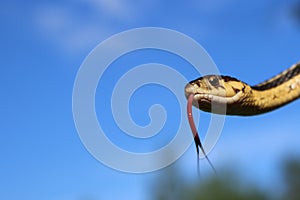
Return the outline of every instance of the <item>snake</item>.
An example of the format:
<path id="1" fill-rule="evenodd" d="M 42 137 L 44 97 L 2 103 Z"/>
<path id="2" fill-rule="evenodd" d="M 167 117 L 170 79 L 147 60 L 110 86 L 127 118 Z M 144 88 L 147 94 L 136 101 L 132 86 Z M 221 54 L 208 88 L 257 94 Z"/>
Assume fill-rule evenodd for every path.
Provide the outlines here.
<path id="1" fill-rule="evenodd" d="M 187 108 L 187 113 L 190 126 L 193 134 L 198 156 L 199 158 L 199 147 L 214 170 L 215 170 L 207 156 L 201 143 L 194 121 L 192 113 L 192 105 L 203 111 L 224 115 L 247 116 L 251 116 L 258 115 L 272 111 L 281 107 L 299 98 L 300 96 L 300 62 L 293 65 L 289 68 L 275 76 L 259 84 L 252 86 L 236 78 L 230 76 L 216 75 L 207 75 L 189 82 L 185 87 L 185 95 L 188 101 Z"/>

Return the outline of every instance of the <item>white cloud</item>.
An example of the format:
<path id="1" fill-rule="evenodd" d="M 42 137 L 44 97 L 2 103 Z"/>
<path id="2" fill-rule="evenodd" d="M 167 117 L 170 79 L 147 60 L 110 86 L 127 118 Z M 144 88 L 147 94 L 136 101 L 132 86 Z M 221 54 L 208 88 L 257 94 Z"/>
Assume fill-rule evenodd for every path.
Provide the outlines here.
<path id="1" fill-rule="evenodd" d="M 76 53 L 89 50 L 99 43 L 101 41 L 113 34 L 120 31 L 122 25 L 130 23 L 137 13 L 133 4 L 127 2 L 129 1 L 113 0 L 99 0 L 101 1 L 94 0 L 84 1 L 80 0 L 72 4 L 67 4 L 63 3 L 59 4 L 44 4 L 36 6 L 33 15 L 33 21 L 41 36 L 48 40 L 53 42 L 66 53 Z"/>
<path id="2" fill-rule="evenodd" d="M 167 27 L 180 29 L 179 24 L 184 24 L 182 32 L 188 32 L 187 28 L 190 32 L 199 31 L 199 26 L 195 30 L 195 23 L 199 23 L 186 16 L 178 17 L 178 13 L 172 9 L 168 10 L 168 14 L 165 18 L 165 10 L 170 6 L 166 3 L 155 0 L 150 2 L 125 0 L 78 0 L 71 3 L 51 3 L 41 4 L 35 7 L 33 19 L 36 26 L 43 37 L 48 40 L 53 42 L 66 53 L 86 52 L 111 35 L 125 30 L 129 28 L 134 27 L 153 24 L 150 20 L 157 20 L 154 22 L 162 26 L 165 22 Z M 216 9 L 216 7 L 223 7 L 214 0 L 213 3 L 203 0 L 202 3 L 192 2 L 193 7 L 199 7 L 201 13 L 201 9 Z M 201 34 L 208 32 L 207 29 L 201 28 Z M 180 5 L 175 4 L 175 7 Z"/>
<path id="3" fill-rule="evenodd" d="M 237 2 L 237 0 L 226 0 L 228 1 L 220 0 L 194 0 L 193 3 L 197 9 L 201 12 L 208 13 L 214 13 L 219 12 L 223 10 L 225 10 L 231 7 L 232 5 L 233 4 Z"/>
<path id="4" fill-rule="evenodd" d="M 118 19 L 129 19 L 135 12 L 134 4 L 131 3 L 127 1 L 121 0 L 91 0 L 89 1 L 83 1 L 94 5 L 96 7 L 102 12 L 106 13 L 107 15 L 112 16 Z"/>

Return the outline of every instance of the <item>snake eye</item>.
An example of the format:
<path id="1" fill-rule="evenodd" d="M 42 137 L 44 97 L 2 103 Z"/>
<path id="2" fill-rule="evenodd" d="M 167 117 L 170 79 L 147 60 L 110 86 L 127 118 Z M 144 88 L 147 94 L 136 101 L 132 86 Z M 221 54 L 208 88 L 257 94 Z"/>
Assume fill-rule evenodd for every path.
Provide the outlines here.
<path id="1" fill-rule="evenodd" d="M 209 81 L 209 82 L 212 86 L 217 87 L 219 86 L 219 79 L 217 77 L 213 76 L 212 76 L 208 79 Z"/>

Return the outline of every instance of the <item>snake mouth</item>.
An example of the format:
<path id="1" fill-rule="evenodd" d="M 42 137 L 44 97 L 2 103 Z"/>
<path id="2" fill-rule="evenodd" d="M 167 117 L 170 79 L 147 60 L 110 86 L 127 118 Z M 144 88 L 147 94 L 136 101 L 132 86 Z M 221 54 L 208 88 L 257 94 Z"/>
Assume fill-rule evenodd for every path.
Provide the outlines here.
<path id="1" fill-rule="evenodd" d="M 192 105 L 198 108 L 203 111 L 218 114 L 226 114 L 227 106 L 228 101 L 229 103 L 229 98 L 227 97 L 223 97 L 210 94 L 201 93 L 198 93 L 194 94 L 190 94 L 189 93 L 188 98 L 192 98 L 189 96 L 193 96 Z"/>
<path id="2" fill-rule="evenodd" d="M 222 102 L 221 98 L 222 99 L 224 98 L 223 102 L 224 101 L 225 102 L 227 97 L 226 96 L 225 91 L 224 94 L 220 92 L 218 94 L 214 94 L 210 91 L 203 90 L 196 86 L 190 83 L 186 85 L 185 90 L 185 95 L 187 99 L 188 99 L 190 95 L 193 95 L 193 104 L 201 102 L 210 103 L 214 103 L 214 101 L 218 101 Z M 198 90 L 200 89 L 200 91 Z"/>
<path id="3" fill-rule="evenodd" d="M 234 104 L 240 100 L 243 99 L 243 94 L 244 94 L 242 90 L 237 90 L 234 95 L 230 96 L 226 96 L 226 91 L 222 90 L 214 91 L 216 92 L 206 89 L 202 89 L 198 87 L 194 83 L 194 85 L 190 83 L 186 85 L 185 90 L 185 95 L 187 99 L 192 93 L 193 95 L 193 105 L 204 111 L 211 110 L 211 107 L 220 107 Z"/>
<path id="4" fill-rule="evenodd" d="M 244 92 L 240 91 L 233 96 L 228 97 L 226 96 L 222 96 L 210 94 L 204 93 L 195 93 L 194 96 L 194 101 L 198 103 L 201 102 L 209 103 L 224 104 L 231 104 L 236 102 L 242 97 L 243 93 Z M 191 94 L 187 94 L 188 97 Z"/>
<path id="5" fill-rule="evenodd" d="M 218 96 L 210 94 L 201 93 L 198 93 L 194 94 L 194 101 L 201 102 L 203 102 L 212 103 L 213 99 L 217 97 L 218 97 Z M 219 98 L 221 98 L 220 96 Z"/>

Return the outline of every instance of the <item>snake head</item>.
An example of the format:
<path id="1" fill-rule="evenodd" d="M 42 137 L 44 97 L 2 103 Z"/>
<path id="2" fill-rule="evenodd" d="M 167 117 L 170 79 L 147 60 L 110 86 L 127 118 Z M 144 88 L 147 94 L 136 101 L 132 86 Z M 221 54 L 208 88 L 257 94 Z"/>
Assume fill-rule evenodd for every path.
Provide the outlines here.
<path id="1" fill-rule="evenodd" d="M 202 110 L 207 112 L 211 112 L 219 114 L 233 114 L 235 107 L 238 106 L 238 102 L 242 100 L 250 89 L 250 86 L 234 78 L 228 76 L 209 75 L 199 78 L 188 83 L 185 88 L 185 94 L 188 99 L 189 94 L 194 94 L 193 105 Z"/>

